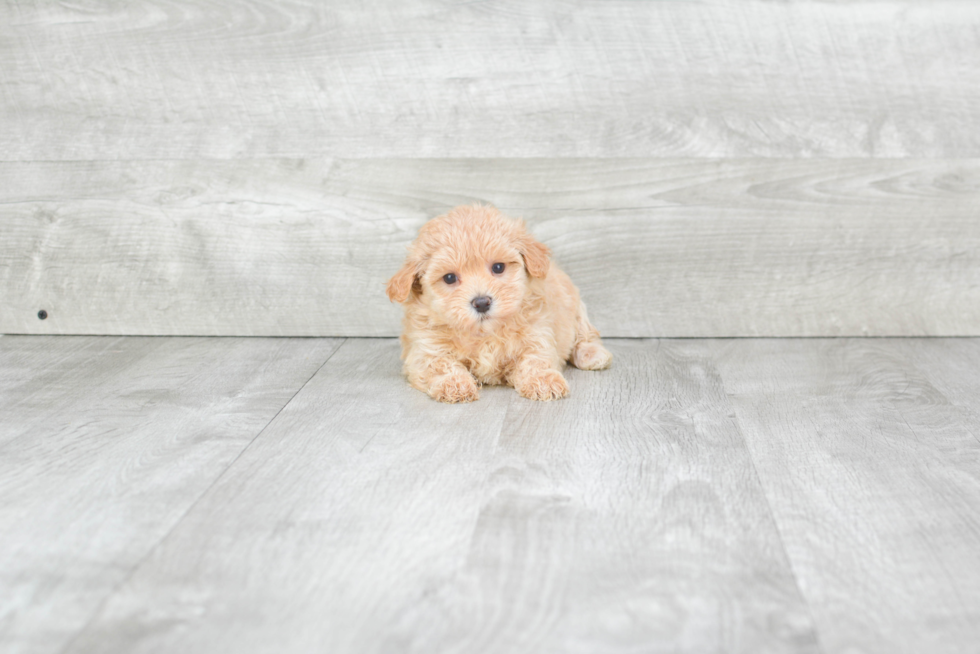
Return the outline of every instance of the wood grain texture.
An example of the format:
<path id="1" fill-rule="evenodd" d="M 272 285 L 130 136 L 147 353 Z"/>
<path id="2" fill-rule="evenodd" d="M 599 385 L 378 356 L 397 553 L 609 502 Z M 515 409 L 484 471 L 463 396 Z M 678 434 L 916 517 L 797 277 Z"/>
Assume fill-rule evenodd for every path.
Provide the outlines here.
<path id="1" fill-rule="evenodd" d="M 457 204 L 485 200 L 526 219 L 580 288 L 594 322 L 605 336 L 725 336 L 980 335 L 980 161 L 634 159 L 574 160 L 385 160 L 284 159 L 235 161 L 57 162 L 0 165 L 0 333 L 389 336 L 398 334 L 401 311 L 383 296 L 384 281 L 399 268 L 407 246 L 423 221 Z"/>
<path id="2" fill-rule="evenodd" d="M 195 508 L 113 598 L 66 652 L 311 652 L 377 652 L 383 636 L 405 611 L 446 583 L 465 561 L 511 390 L 486 388 L 479 403 L 445 406 L 410 388 L 401 376 L 397 341 L 347 341 Z"/>
<path id="3" fill-rule="evenodd" d="M 479 403 L 442 406 L 409 387 L 399 374 L 397 342 L 377 339 L 347 340 L 304 386 L 302 379 L 337 343 L 281 340 L 4 337 L 0 349 L 0 651 L 17 653 L 202 652 L 489 652 L 974 652 L 980 626 L 980 339 L 611 340 L 616 362 L 607 372 L 568 371 L 572 396 L 551 404 L 531 403 L 506 388 L 484 388 Z M 300 391 L 244 451 L 250 434 L 300 385 Z"/>
<path id="4" fill-rule="evenodd" d="M 957 341 L 952 345 L 945 339 L 917 339 L 906 342 L 902 350 L 903 359 L 913 365 L 918 373 L 924 377 L 925 383 L 936 389 L 949 404 L 947 409 L 974 412 L 980 411 L 980 377 L 977 373 L 980 369 L 980 340 L 968 339 Z M 974 435 L 980 440 L 980 431 L 975 431 Z M 980 426 L 980 418 L 974 423 Z"/>
<path id="5" fill-rule="evenodd" d="M 980 636 L 980 419 L 977 402 L 980 379 L 975 366 L 966 371 L 959 363 L 965 356 L 977 361 L 977 340 L 904 341 L 842 340 L 809 342 L 760 340 L 717 344 L 718 364 L 799 582 L 812 611 L 824 647 L 830 652 L 975 652 Z M 968 383 L 974 389 L 968 405 L 952 403 L 931 379 L 944 378 L 949 388 Z M 913 361 L 928 351 L 932 369 L 925 375 Z"/>
<path id="6" fill-rule="evenodd" d="M 465 3 L 384 0 L 358 5 L 311 2 L 146 0 L 142 2 L 32 3 L 9 0 L 0 4 L 0 156 L 5 161 L 295 156 L 372 157 L 749 157 L 980 157 L 980 6 L 956 0 L 872 2 L 651 2 L 572 0 L 556 4 L 523 2 Z"/>
<path id="7" fill-rule="evenodd" d="M 597 652 L 820 652 L 815 629 L 788 563 L 762 491 L 714 365 L 699 343 L 688 341 L 615 341 L 610 345 L 616 357 L 613 369 L 601 373 L 567 370 L 572 393 L 567 401 L 539 404 L 512 397 L 465 563 L 445 584 L 422 596 L 389 630 L 377 651 L 589 654 Z"/>
<path id="8" fill-rule="evenodd" d="M 570 373 L 574 399 L 551 404 L 531 403 L 507 388 L 484 388 L 481 401 L 465 406 L 440 406 L 398 378 L 394 342 L 349 340 L 112 600 L 67 652 L 306 652 L 312 648 L 333 652 L 628 652 L 641 651 L 817 652 L 816 636 L 785 557 L 763 495 L 711 364 L 685 344 L 617 343 L 617 367 L 609 373 Z"/>
<path id="9" fill-rule="evenodd" d="M 0 598 L 0 649 L 6 654 L 58 653 L 96 612 L 99 606 L 164 537 L 340 344 L 333 340 L 158 339 L 13 337 L 0 338 Z"/>

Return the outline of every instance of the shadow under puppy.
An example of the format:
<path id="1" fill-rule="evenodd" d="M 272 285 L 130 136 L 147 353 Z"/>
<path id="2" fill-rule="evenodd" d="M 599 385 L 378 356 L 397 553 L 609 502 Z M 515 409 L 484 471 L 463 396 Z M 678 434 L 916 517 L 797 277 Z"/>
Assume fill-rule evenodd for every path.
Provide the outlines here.
<path id="1" fill-rule="evenodd" d="M 401 340 L 404 372 L 412 386 L 443 402 L 466 402 L 478 399 L 480 384 L 510 384 L 526 399 L 549 400 L 565 397 L 569 389 L 562 372 L 566 360 L 581 369 L 597 370 L 609 367 L 612 357 L 601 343 L 598 331 L 589 323 L 585 307 L 569 277 L 551 262 L 549 249 L 529 235 L 522 221 L 504 216 L 492 206 L 462 206 L 425 223 L 411 246 L 403 268 L 387 282 L 388 299 L 403 303 L 405 310 Z"/>

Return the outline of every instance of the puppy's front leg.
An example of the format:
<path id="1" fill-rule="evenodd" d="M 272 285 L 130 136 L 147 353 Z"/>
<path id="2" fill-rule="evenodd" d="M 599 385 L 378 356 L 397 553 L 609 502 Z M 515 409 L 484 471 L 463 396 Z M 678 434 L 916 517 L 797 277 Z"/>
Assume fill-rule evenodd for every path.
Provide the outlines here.
<path id="1" fill-rule="evenodd" d="M 450 357 L 436 354 L 411 351 L 405 359 L 405 372 L 412 386 L 426 393 L 432 398 L 442 402 L 453 403 L 470 402 L 479 399 L 478 385 L 475 378 L 462 364 Z"/>
<path id="2" fill-rule="evenodd" d="M 561 372 L 552 365 L 547 359 L 533 355 L 523 357 L 509 377 L 509 381 L 522 397 L 534 400 L 545 401 L 560 399 L 568 395 L 569 389 L 567 382 Z"/>

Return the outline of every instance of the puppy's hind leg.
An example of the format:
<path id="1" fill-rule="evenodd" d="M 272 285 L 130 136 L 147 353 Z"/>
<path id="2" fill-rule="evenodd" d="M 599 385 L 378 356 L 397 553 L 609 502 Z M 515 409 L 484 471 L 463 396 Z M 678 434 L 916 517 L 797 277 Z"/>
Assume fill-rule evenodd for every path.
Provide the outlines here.
<path id="1" fill-rule="evenodd" d="M 612 360 L 612 354 L 602 345 L 599 332 L 589 321 L 584 303 L 580 302 L 576 318 L 576 336 L 570 361 L 576 368 L 587 370 L 601 370 L 610 367 Z"/>

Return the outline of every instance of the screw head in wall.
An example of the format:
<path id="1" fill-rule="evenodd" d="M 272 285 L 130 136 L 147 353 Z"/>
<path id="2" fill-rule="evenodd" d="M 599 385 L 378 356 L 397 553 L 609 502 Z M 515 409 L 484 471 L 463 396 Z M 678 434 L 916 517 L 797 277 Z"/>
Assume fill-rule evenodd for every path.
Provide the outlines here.
<path id="1" fill-rule="evenodd" d="M 41 320 L 45 320 L 48 316 L 48 315 L 47 311 L 42 309 L 43 310 L 38 311 L 37 317 Z"/>

